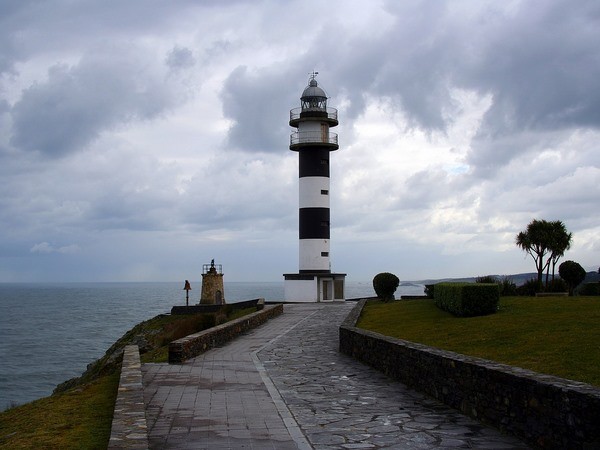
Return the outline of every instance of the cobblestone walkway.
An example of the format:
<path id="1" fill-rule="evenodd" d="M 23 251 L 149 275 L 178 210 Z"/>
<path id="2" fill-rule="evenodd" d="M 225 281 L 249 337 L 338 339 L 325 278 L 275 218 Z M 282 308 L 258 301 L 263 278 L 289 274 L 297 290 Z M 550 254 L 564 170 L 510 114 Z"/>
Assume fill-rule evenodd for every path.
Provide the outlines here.
<path id="1" fill-rule="evenodd" d="M 221 348 L 214 349 L 182 365 L 143 364 L 144 396 L 151 448 L 236 449 L 420 449 L 441 448 L 526 449 L 523 444 L 492 429 L 485 427 L 437 402 L 419 394 L 338 352 L 338 326 L 355 304 L 332 304 L 285 305 L 284 314 Z"/>
<path id="2" fill-rule="evenodd" d="M 410 449 L 451 448 L 503 449 L 529 448 L 517 440 L 486 427 L 436 401 L 414 391 L 376 371 L 338 352 L 338 327 L 354 304 L 337 305 L 328 305 L 304 319 L 302 323 L 268 346 L 258 354 L 284 401 L 314 449 L 373 449 L 377 448 Z"/>

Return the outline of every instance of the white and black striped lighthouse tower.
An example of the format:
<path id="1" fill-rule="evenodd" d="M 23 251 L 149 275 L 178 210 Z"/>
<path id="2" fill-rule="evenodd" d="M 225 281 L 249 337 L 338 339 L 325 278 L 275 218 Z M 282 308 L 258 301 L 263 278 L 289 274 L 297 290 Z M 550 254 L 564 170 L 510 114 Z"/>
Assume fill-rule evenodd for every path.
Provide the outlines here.
<path id="1" fill-rule="evenodd" d="M 339 149 L 337 133 L 330 132 L 330 128 L 338 126 L 338 117 L 337 110 L 327 106 L 327 96 L 316 80 L 314 71 L 301 97 L 301 107 L 290 110 L 289 125 L 298 129 L 291 134 L 289 150 L 298 152 L 299 158 L 299 273 L 285 274 L 285 300 L 297 302 L 314 302 L 340 300 L 344 299 L 344 286 L 346 274 L 332 272 L 330 260 L 330 152 Z"/>

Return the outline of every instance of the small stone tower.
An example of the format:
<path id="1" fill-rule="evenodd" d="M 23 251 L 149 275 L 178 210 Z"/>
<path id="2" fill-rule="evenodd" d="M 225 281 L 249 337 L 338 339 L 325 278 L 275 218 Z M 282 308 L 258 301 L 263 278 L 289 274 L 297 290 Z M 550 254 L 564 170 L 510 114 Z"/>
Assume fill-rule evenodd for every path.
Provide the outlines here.
<path id="1" fill-rule="evenodd" d="M 210 264 L 203 264 L 202 281 L 202 288 L 200 302 L 201 305 L 221 305 L 225 304 L 224 287 L 223 281 L 222 264 L 215 265 L 214 258 Z"/>
<path id="2" fill-rule="evenodd" d="M 299 272 L 295 274 L 284 274 L 285 301 L 314 302 L 344 300 L 345 273 L 331 273 L 330 252 L 330 152 L 339 149 L 337 133 L 330 132 L 330 128 L 338 126 L 338 117 L 337 110 L 327 106 L 327 95 L 318 85 L 314 71 L 301 97 L 301 107 L 292 109 L 290 113 L 289 125 L 298 129 L 291 134 L 289 149 L 298 153 L 299 159 Z"/>

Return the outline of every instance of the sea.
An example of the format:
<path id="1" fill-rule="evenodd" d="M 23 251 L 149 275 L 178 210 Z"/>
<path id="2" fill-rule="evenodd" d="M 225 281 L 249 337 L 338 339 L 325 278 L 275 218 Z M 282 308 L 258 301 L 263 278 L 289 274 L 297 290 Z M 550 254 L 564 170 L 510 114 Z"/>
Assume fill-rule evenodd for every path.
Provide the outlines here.
<path id="1" fill-rule="evenodd" d="M 0 283 L 0 410 L 32 401 L 50 395 L 57 385 L 82 373 L 90 363 L 101 357 L 112 344 L 136 324 L 160 314 L 168 313 L 173 305 L 185 305 L 185 293 L 183 283 L 165 282 L 105 282 L 101 283 Z M 230 303 L 264 297 L 268 301 L 281 301 L 284 297 L 284 282 L 224 282 L 225 300 Z M 356 282 L 346 281 L 346 299 L 352 299 L 375 296 L 371 282 Z M 423 295 L 424 285 L 407 283 L 400 285 L 395 294 L 397 299 L 402 295 Z M 190 291 L 190 304 L 198 304 L 201 284 L 197 282 L 198 289 Z"/>

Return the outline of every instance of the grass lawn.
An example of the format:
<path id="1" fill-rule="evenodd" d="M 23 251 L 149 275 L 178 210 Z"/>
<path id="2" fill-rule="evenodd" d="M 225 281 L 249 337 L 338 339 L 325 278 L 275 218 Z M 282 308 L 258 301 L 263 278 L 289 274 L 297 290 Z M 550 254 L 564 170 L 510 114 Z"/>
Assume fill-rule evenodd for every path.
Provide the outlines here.
<path id="1" fill-rule="evenodd" d="M 498 312 L 489 316 L 458 318 L 438 309 L 431 300 L 413 300 L 384 303 L 377 301 L 367 302 L 357 326 L 386 335 L 468 355 L 475 356 L 573 380 L 581 381 L 600 386 L 600 297 L 551 297 L 543 298 L 521 297 L 503 297 L 500 301 L 500 308 Z"/>

